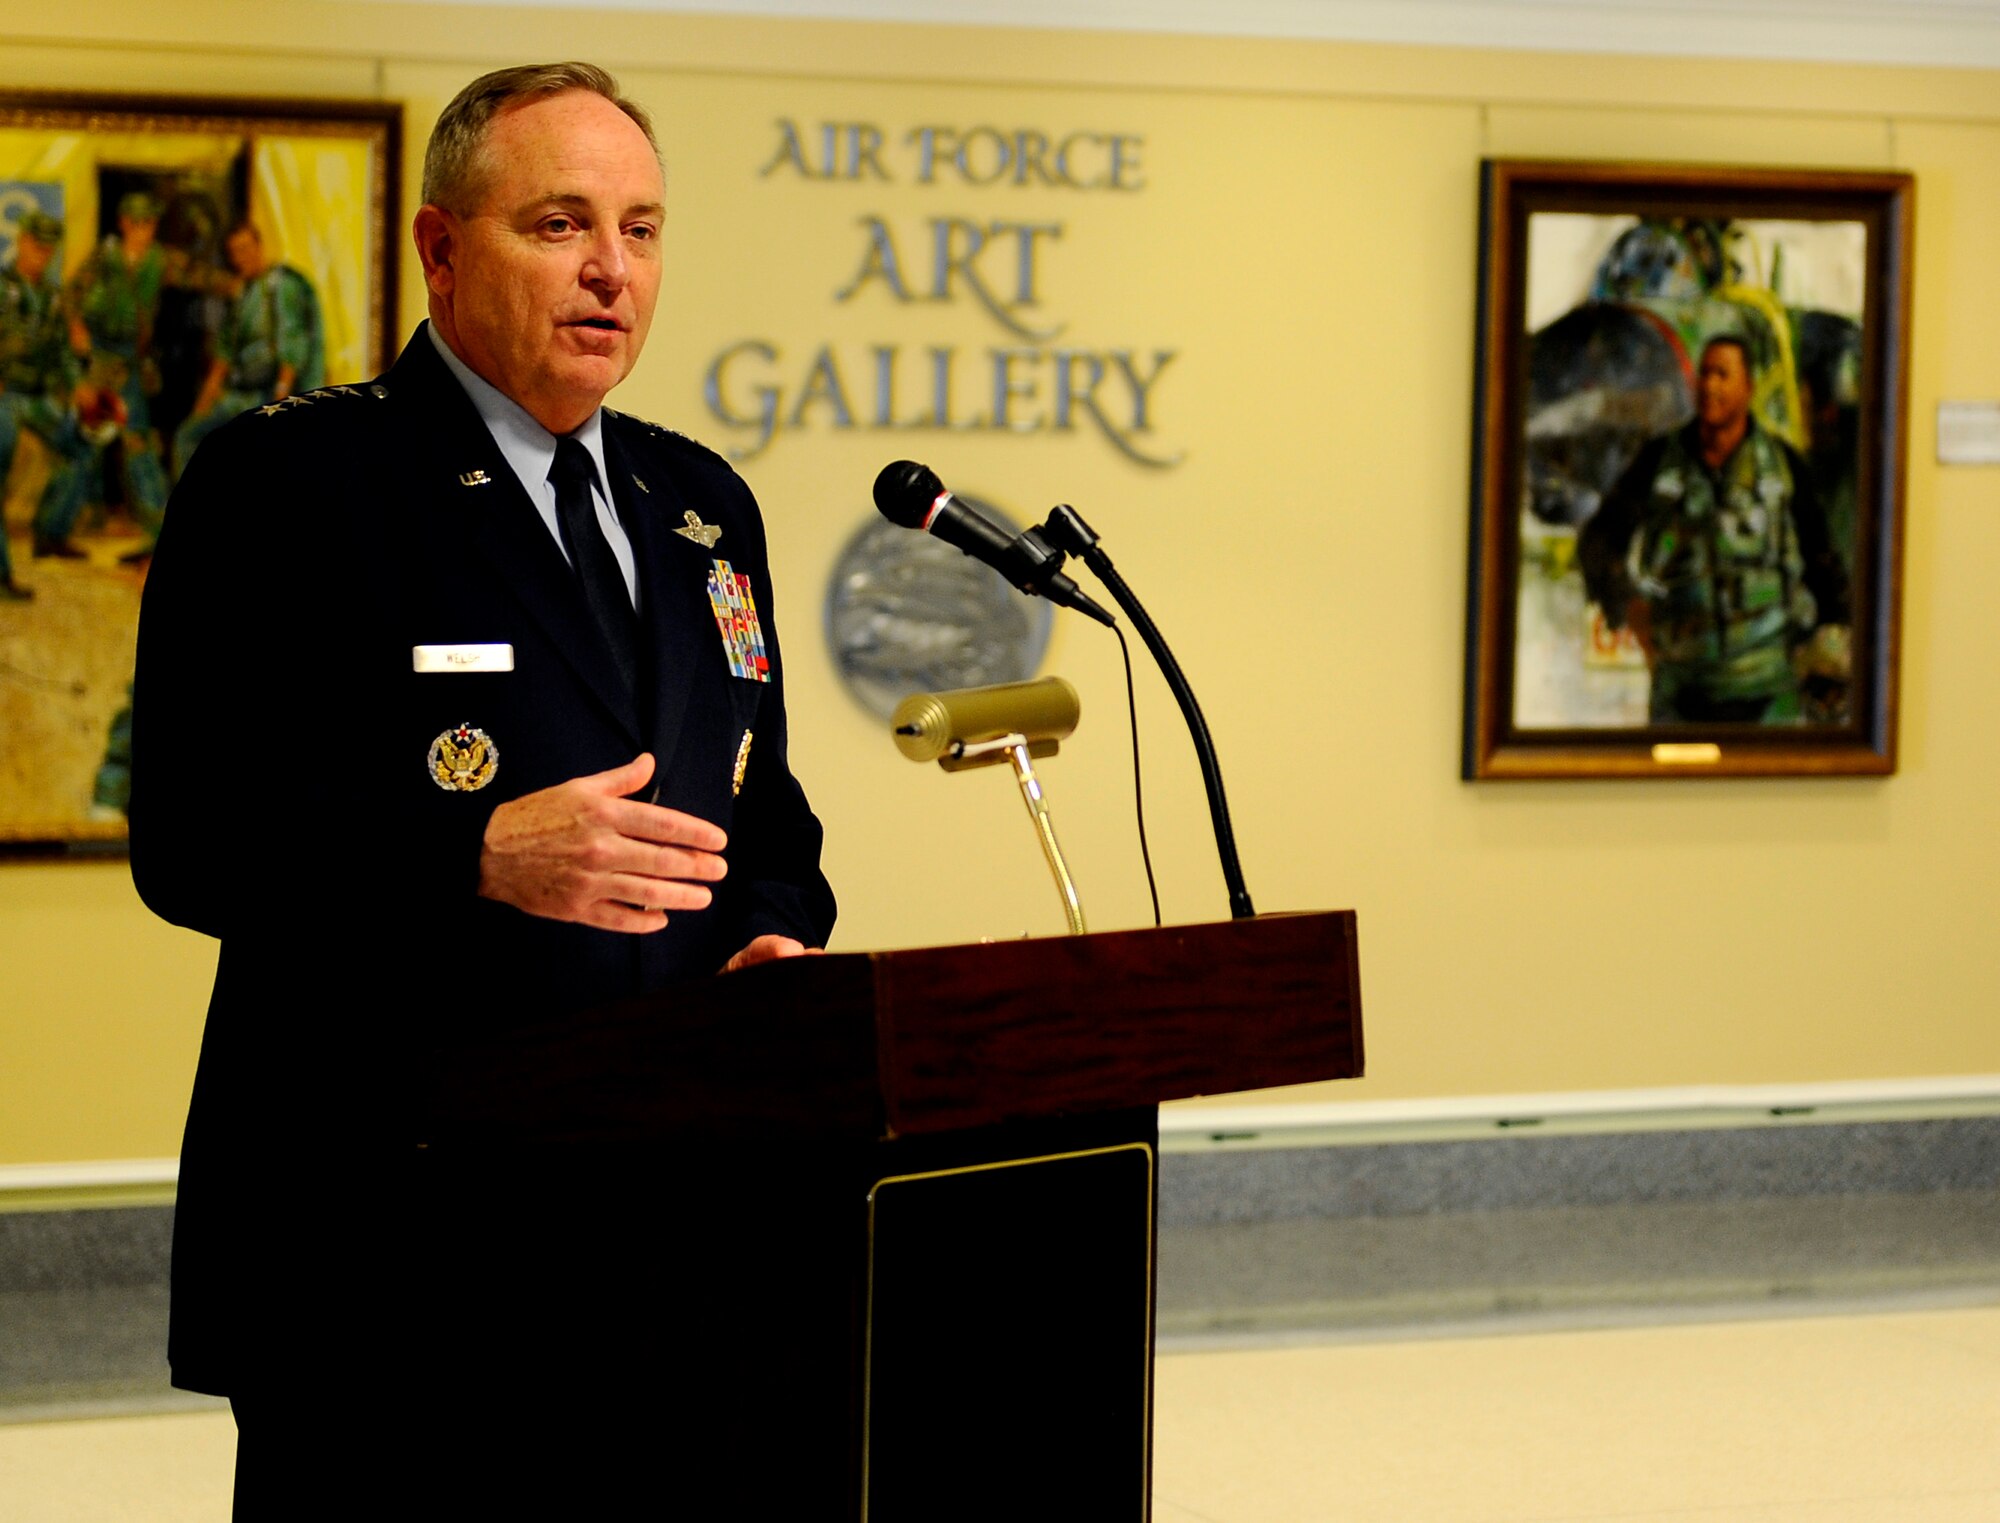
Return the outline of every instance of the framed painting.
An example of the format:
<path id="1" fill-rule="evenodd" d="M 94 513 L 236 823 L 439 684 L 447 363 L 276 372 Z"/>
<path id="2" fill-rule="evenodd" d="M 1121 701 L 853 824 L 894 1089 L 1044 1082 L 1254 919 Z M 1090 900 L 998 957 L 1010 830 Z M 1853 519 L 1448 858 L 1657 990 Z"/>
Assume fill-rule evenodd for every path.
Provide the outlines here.
<path id="1" fill-rule="evenodd" d="M 392 345 L 402 108 L 391 103 L 0 93 L 0 666 L 0 853 L 122 852 L 130 777 L 129 690 L 140 593 L 174 480 L 206 435 L 243 410 L 378 373 Z"/>
<path id="2" fill-rule="evenodd" d="M 1905 174 L 1487 160 L 1483 177 L 1462 776 L 1472 778 L 1890 774 L 1895 766 L 1912 180 Z"/>

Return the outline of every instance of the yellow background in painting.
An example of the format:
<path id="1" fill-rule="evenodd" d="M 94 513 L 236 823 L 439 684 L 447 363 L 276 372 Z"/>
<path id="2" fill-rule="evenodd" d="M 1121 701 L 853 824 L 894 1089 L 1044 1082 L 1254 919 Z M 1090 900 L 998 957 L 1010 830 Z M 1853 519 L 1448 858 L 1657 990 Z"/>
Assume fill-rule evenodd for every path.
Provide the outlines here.
<path id="1" fill-rule="evenodd" d="M 251 143 L 251 214 L 274 257 L 310 275 L 317 291 L 324 330 L 327 381 L 346 382 L 367 377 L 370 343 L 367 283 L 370 276 L 368 215 L 370 206 L 369 149 L 362 142 L 314 137 L 258 136 Z"/>
<path id="2" fill-rule="evenodd" d="M 251 136 L 251 212 L 274 255 L 313 276 L 325 324 L 329 380 L 354 380 L 366 375 L 369 336 L 367 291 L 369 178 L 367 146 L 349 138 Z M 66 232 L 62 252 L 65 273 L 77 269 L 95 244 L 94 229 L 99 225 L 98 172 L 103 167 L 196 170 L 220 176 L 228 171 L 245 149 L 245 136 L 192 133 L 79 132 L 0 128 L 0 179 L 52 182 L 62 185 Z"/>
<path id="3" fill-rule="evenodd" d="M 191 168 L 220 174 L 225 171 L 242 146 L 242 138 L 208 134 L 80 133 L 26 129 L 0 129 L 0 178 L 56 183 L 62 186 L 66 231 L 61 251 L 65 275 L 79 267 L 95 245 L 99 216 L 97 172 L 102 165 L 142 168 Z"/>
<path id="4" fill-rule="evenodd" d="M 670 165 L 668 279 L 647 357 L 614 404 L 726 445 L 702 398 L 702 375 L 721 347 L 757 336 L 781 349 L 777 377 L 794 388 L 818 345 L 832 343 L 866 412 L 868 346 L 1010 342 L 972 303 L 893 305 L 877 287 L 838 303 L 863 250 L 857 218 L 879 212 L 903 234 L 931 216 L 1055 218 L 1038 309 L 1079 346 L 1178 350 L 1155 393 L 1155 442 L 1187 459 L 1167 472 L 1132 464 L 1088 429 L 1018 436 L 828 428 L 825 405 L 743 468 L 767 512 L 790 675 L 795 762 L 829 828 L 828 863 L 844 904 L 837 949 L 1058 931 L 1060 908 L 1005 774 L 945 775 L 906 763 L 835 683 L 818 626 L 826 578 L 884 462 L 907 454 L 1026 519 L 1068 499 L 1093 522 L 1178 649 L 1218 736 L 1250 882 L 1261 908 L 1358 907 L 1371 1075 L 1326 1100 L 2000 1072 L 2000 946 L 1985 925 L 2000 894 L 1989 568 L 2000 563 L 2000 474 L 1937 466 L 1930 432 L 1938 399 L 2000 397 L 2000 290 L 1986 274 L 2000 237 L 2000 97 L 1995 72 L 1597 56 L 606 13 L 603 51 L 658 120 Z M 1894 779 L 1469 785 L 1457 780 L 1480 156 L 1663 159 L 1911 170 L 1918 177 L 1900 773 Z M 0 868 L 0 1162 L 173 1152 L 214 948 L 147 918 L 119 865 Z M 82 0 L 20 27 L 3 67 L 18 84 L 155 89 L 164 67 L 186 91 L 381 97 L 407 103 L 406 187 L 437 109 L 482 68 L 583 48 L 576 14 L 474 6 Z M 893 135 L 923 121 L 1140 133 L 1148 188 L 1135 196 L 760 179 L 781 118 L 873 121 Z M 1065 615 L 1046 665 L 1083 692 L 1083 727 L 1041 771 L 1094 927 L 1143 919 L 1115 648 Z M 1198 782 L 1163 686 L 1140 673 L 1150 815 L 1168 917 L 1212 920 L 1225 912 Z M 300 884 L 311 884 L 311 831 L 262 795 L 278 840 L 300 836 Z M 423 313 L 422 277 L 406 253 L 399 280 L 404 331 Z"/>

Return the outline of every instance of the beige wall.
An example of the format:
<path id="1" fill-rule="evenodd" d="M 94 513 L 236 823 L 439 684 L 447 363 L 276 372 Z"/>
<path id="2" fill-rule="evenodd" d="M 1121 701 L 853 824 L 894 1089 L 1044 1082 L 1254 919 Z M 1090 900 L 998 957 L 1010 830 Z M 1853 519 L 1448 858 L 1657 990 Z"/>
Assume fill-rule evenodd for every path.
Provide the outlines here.
<path id="1" fill-rule="evenodd" d="M 1035 217 L 1065 224 L 1044 265 L 1044 307 L 1078 343 L 1179 351 L 1156 393 L 1157 443 L 1188 452 L 1174 471 L 1144 471 L 1089 437 L 805 432 L 745 465 L 770 522 L 793 680 L 795 762 L 827 823 L 845 949 L 1058 931 L 1061 915 L 1007 781 L 911 768 L 835 686 L 817 627 L 830 562 L 866 514 L 875 470 L 906 453 L 1027 517 L 1068 499 L 1091 519 L 1182 655 L 1221 745 L 1249 882 L 1262 909 L 1352 906 L 1360 910 L 1371 1076 L 1339 1093 L 1360 1098 L 2000 1071 L 1999 956 L 1983 930 L 1996 889 L 1989 569 L 2000 562 L 2000 471 L 1937 468 L 1931 419 L 1938 398 L 1999 397 L 2000 77 L 1984 72 L 1584 58 L 1445 50 L 315 3 L 148 6 L 81 0 L 5 27 L 0 84 L 401 98 L 417 141 L 444 98 L 485 65 L 535 56 L 598 56 L 656 112 L 670 165 L 671 274 L 649 355 L 618 404 L 722 443 L 699 398 L 708 358 L 735 338 L 768 338 L 798 374 L 819 342 L 991 345 L 1000 331 L 963 302 L 920 311 L 832 298 L 858 265 L 857 217 Z M 1901 772 L 1891 780 L 1471 786 L 1457 780 L 1478 161 L 1482 155 L 1659 158 L 1911 169 L 1919 178 Z M 114 864 L 0 867 L 0 1163 L 170 1154 L 175 1149 L 213 950 L 148 918 Z M 1144 136 L 1147 189 L 1136 197 L 814 184 L 759 175 L 780 117 L 1121 130 Z M 1065 615 L 1048 664 L 1084 691 L 1085 726 L 1044 775 L 1096 928 L 1143 920 L 1115 647 Z M 1141 674 L 1150 820 L 1167 917 L 1217 919 L 1225 910 L 1193 764 L 1162 685 Z M 299 860 L 270 890 L 311 896 L 311 826 L 258 799 Z M 404 269 L 405 321 L 421 314 L 421 284 Z"/>

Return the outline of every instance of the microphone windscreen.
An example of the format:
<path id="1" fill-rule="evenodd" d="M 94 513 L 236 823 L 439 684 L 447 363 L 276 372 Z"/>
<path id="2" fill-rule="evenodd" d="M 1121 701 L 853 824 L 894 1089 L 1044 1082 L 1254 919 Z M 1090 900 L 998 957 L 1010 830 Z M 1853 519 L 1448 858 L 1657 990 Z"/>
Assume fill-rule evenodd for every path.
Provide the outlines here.
<path id="1" fill-rule="evenodd" d="M 943 487 L 936 473 L 923 464 L 906 460 L 893 462 L 881 471 L 874 484 L 873 493 L 878 510 L 891 521 L 905 528 L 921 529 Z"/>

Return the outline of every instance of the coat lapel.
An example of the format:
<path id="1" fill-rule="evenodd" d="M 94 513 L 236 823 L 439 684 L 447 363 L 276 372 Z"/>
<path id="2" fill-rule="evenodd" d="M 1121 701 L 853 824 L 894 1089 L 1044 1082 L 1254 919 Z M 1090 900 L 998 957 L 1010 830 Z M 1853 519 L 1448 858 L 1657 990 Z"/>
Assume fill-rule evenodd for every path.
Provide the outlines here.
<path id="1" fill-rule="evenodd" d="M 651 657 L 646 675 L 652 731 L 648 738 L 661 777 L 669 773 L 692 700 L 713 663 L 709 660 L 714 622 L 706 597 L 707 554 L 698 546 L 672 533 L 672 526 L 681 521 L 684 506 L 666 472 L 641 469 L 617 419 L 607 413 L 604 434 L 607 471 L 622 520 L 632 540 L 642 582 L 641 613 L 642 640 Z"/>
<path id="2" fill-rule="evenodd" d="M 635 745 L 646 744 L 635 696 L 627 688 L 589 612 L 576 576 L 471 402 L 420 329 L 386 378 L 393 398 L 407 399 L 413 458 L 423 461 L 418 499 L 441 504 L 453 519 L 446 531 L 462 536 L 486 559 L 494 573 L 541 628 L 581 682 L 629 734 Z M 652 602 L 642 584 L 642 604 Z"/>

